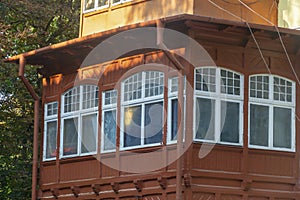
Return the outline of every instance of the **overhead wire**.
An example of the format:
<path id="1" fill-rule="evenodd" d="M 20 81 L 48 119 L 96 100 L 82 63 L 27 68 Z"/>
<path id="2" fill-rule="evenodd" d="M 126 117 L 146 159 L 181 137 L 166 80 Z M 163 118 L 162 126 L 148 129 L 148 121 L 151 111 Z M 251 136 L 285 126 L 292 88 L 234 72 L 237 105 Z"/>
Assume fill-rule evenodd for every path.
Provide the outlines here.
<path id="1" fill-rule="evenodd" d="M 251 27 L 250 26 L 247 20 L 243 19 L 242 17 L 238 16 L 226 9 L 217 4 L 211 0 L 207 0 L 216 7 L 230 15 L 239 20 L 240 20 L 246 24 L 257 47 L 259 51 L 261 57 L 269 74 L 272 75 L 272 74 L 266 61 L 262 51 L 257 40 L 256 39 Z M 286 48 L 282 40 L 278 27 L 273 24 L 272 22 L 260 15 L 260 16 L 275 27 L 278 34 L 285 53 L 288 59 L 289 64 L 293 71 L 295 77 L 299 85 L 300 85 L 300 81 L 298 76 L 296 73 L 289 56 L 287 52 Z M 294 109 L 294 114 L 298 122 L 299 120 L 300 122 L 300 118 L 297 114 L 295 110 Z M 255 13 L 255 11 L 246 5 L 250 10 L 251 11 Z M 244 3 L 240 0 L 238 1 L 245 5 Z"/>

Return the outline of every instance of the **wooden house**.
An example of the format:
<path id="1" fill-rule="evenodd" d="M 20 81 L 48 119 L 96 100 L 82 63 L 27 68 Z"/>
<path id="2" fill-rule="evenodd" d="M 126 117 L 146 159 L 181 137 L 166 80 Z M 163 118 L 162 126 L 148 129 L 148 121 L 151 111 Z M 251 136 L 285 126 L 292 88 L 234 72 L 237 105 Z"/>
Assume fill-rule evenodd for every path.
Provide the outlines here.
<path id="1" fill-rule="evenodd" d="M 300 199 L 300 153 L 299 93 L 300 55 L 300 32 L 291 29 L 277 28 L 277 1 L 269 0 L 184 0 L 82 0 L 81 24 L 79 38 L 42 48 L 7 59 L 7 61 L 19 63 L 20 69 L 19 75 L 35 100 L 35 137 L 33 175 L 33 199 L 133 200 L 171 200 L 175 199 L 196 200 L 293 200 Z M 38 71 L 43 77 L 42 112 L 39 119 L 39 98 L 33 91 L 24 74 L 24 64 L 39 65 Z M 37 168 L 38 145 L 40 149 L 39 174 Z M 40 121 L 42 132 L 37 132 Z"/>

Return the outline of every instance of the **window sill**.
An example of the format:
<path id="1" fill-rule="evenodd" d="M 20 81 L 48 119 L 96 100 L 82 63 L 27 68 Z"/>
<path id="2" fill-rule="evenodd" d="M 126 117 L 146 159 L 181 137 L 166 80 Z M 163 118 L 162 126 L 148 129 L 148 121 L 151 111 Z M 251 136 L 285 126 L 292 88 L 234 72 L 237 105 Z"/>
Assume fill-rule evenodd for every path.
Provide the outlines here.
<path id="1" fill-rule="evenodd" d="M 163 148 L 163 144 L 159 143 L 155 143 L 157 144 L 153 144 L 145 146 L 137 146 L 133 147 L 123 148 L 120 149 L 120 153 L 123 155 L 126 155 L 128 153 L 147 153 L 159 150 Z"/>
<path id="2" fill-rule="evenodd" d="M 215 144 L 216 145 L 232 146 L 237 147 L 243 147 L 243 144 L 241 143 L 237 143 L 223 142 L 219 142 L 208 140 L 196 139 L 192 140 L 196 143 L 203 143 L 213 145 Z"/>
<path id="3" fill-rule="evenodd" d="M 253 153 L 257 153 L 268 152 L 280 155 L 282 154 L 284 155 L 293 154 L 297 151 L 294 149 L 287 149 L 281 148 L 283 149 L 277 148 L 263 147 L 259 146 L 255 146 L 249 145 L 249 151 L 250 149 Z"/>
<path id="4" fill-rule="evenodd" d="M 90 155 L 78 156 L 78 155 L 70 157 L 64 157 L 60 158 L 60 164 L 64 164 L 69 163 L 78 162 L 92 160 L 96 160 L 97 158 L 96 159 L 96 154 L 94 154 Z"/>

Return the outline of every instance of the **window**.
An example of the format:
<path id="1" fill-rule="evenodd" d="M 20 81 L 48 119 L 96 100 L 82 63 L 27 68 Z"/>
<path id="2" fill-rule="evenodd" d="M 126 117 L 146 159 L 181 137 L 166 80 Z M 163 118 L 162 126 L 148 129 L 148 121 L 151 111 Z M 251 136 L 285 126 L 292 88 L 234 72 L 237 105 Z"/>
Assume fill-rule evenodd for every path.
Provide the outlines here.
<path id="1" fill-rule="evenodd" d="M 117 91 L 118 90 L 109 90 L 111 91 L 107 91 L 103 92 L 102 97 L 102 137 L 101 141 L 102 141 L 101 147 L 101 151 L 103 152 L 107 152 L 114 151 L 116 148 L 116 130 L 117 126 L 116 121 Z"/>
<path id="2" fill-rule="evenodd" d="M 91 12 L 89 11 L 93 11 L 99 9 L 105 8 L 109 6 L 109 1 L 111 0 L 85 0 L 84 3 L 84 11 Z"/>
<path id="3" fill-rule="evenodd" d="M 196 141 L 217 142 L 227 144 L 242 144 L 243 116 L 243 76 L 240 74 L 233 71 L 214 67 L 203 67 L 195 69 L 195 86 L 194 84 L 195 92 L 195 112 L 194 116 L 195 124 L 195 133 L 194 137 Z"/>
<path id="4" fill-rule="evenodd" d="M 62 120 L 61 143 L 61 148 L 60 157 L 66 157 L 91 154 L 96 153 L 97 140 L 98 120 L 98 87 L 93 85 L 82 85 L 73 88 L 67 91 L 62 97 L 62 112 L 61 116 Z"/>
<path id="5" fill-rule="evenodd" d="M 112 4 L 116 4 L 125 3 L 133 0 L 112 0 Z"/>
<path id="6" fill-rule="evenodd" d="M 53 102 L 45 104 L 44 127 L 44 142 L 43 159 L 44 161 L 48 160 L 52 160 L 56 158 L 57 138 L 57 119 L 58 107 L 58 103 L 56 102 Z"/>
<path id="7" fill-rule="evenodd" d="M 178 104 L 178 77 L 174 77 L 169 79 L 169 85 L 168 90 L 169 88 L 168 99 L 168 131 L 167 142 L 169 143 L 173 143 L 177 141 L 178 123 L 179 118 L 178 117 L 178 109 L 180 109 L 179 105 Z M 184 113 L 185 111 L 185 95 L 184 97 Z M 184 83 L 184 88 L 185 86 L 185 81 Z M 183 128 L 185 128 L 185 123 L 184 126 Z"/>
<path id="8" fill-rule="evenodd" d="M 287 79 L 271 75 L 252 75 L 249 80 L 249 131 L 249 146 L 256 148 L 263 148 L 283 150 L 294 150 L 295 124 L 294 120 L 295 104 L 295 83 Z"/>
<path id="9" fill-rule="evenodd" d="M 161 144 L 162 140 L 164 111 L 163 107 L 164 87 L 164 75 L 162 72 L 154 71 L 148 71 L 135 74 L 123 81 L 122 86 L 122 115 L 121 148 L 128 148 Z"/>
<path id="10" fill-rule="evenodd" d="M 133 0 L 85 0 L 84 3 L 84 9 L 83 7 L 84 12 L 89 12 L 105 8 L 108 8 L 111 4 L 114 5 L 120 4 L 132 1 Z"/>

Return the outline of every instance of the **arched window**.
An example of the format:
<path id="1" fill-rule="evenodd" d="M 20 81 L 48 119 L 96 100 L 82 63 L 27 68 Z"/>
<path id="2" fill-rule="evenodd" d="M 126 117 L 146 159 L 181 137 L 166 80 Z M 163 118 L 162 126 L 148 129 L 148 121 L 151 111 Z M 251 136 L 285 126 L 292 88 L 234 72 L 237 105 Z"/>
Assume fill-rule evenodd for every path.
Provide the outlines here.
<path id="1" fill-rule="evenodd" d="M 97 141 L 98 119 L 98 87 L 93 85 L 83 85 L 74 87 L 66 92 L 62 96 L 62 101 L 61 124 L 61 132 L 60 157 L 66 157 L 83 155 L 92 154 L 96 153 Z"/>
<path id="2" fill-rule="evenodd" d="M 157 71 L 145 71 L 134 74 L 122 82 L 122 101 L 121 126 L 121 148 L 129 148 L 161 144 L 162 142 L 164 111 L 163 107 L 164 89 L 164 73 Z"/>
<path id="3" fill-rule="evenodd" d="M 243 117 L 243 75 L 233 71 L 215 67 L 201 67 L 195 69 L 195 83 L 194 87 L 195 101 L 194 117 L 195 123 L 194 130 L 194 139 L 198 141 L 217 142 L 227 144 L 235 144 L 242 145 Z"/>
<path id="4" fill-rule="evenodd" d="M 292 81 L 278 76 L 270 75 L 260 74 L 250 76 L 249 81 L 249 146 L 255 148 L 262 148 L 282 150 L 295 150 L 295 115 L 294 117 L 295 109 L 295 83 Z"/>

